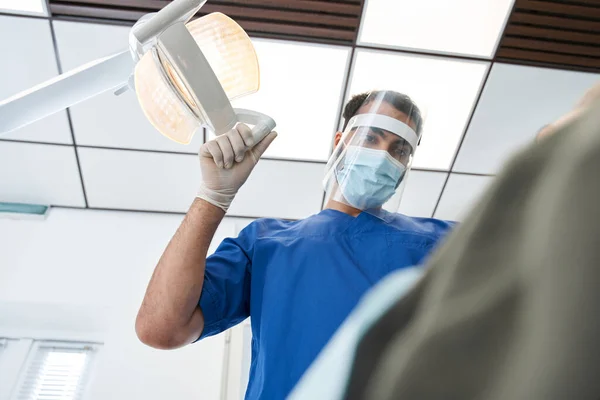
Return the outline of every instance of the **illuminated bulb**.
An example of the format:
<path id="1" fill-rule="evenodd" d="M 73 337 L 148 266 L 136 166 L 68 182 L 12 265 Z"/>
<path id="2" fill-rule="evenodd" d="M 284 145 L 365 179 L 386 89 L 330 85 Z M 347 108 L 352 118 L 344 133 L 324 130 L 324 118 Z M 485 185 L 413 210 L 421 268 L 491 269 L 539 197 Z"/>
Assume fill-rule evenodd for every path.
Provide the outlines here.
<path id="1" fill-rule="evenodd" d="M 232 19 L 221 13 L 213 13 L 186 24 L 186 26 L 199 46 L 219 80 L 227 96 L 231 100 L 256 92 L 260 86 L 260 75 L 258 61 L 253 44 L 244 30 Z"/>
<path id="2" fill-rule="evenodd" d="M 135 86 L 139 102 L 147 118 L 160 133 L 179 143 L 188 144 L 196 131 L 204 121 L 200 120 L 202 114 L 199 110 L 201 105 L 196 104 L 181 79 L 165 60 L 159 59 L 159 52 L 148 51 L 141 59 L 135 68 Z M 212 68 L 227 96 L 231 100 L 256 92 L 260 85 L 260 73 L 257 57 L 251 41 L 247 34 L 235 21 L 221 13 L 212 13 L 189 23 L 186 26 Z M 165 72 L 159 68 L 159 61 Z M 179 92 L 174 92 L 171 85 Z"/>
<path id="3" fill-rule="evenodd" d="M 135 77 L 135 86 L 139 102 L 147 118 L 158 131 L 170 139 L 182 144 L 188 144 L 199 127 L 199 123 L 194 114 L 179 99 L 163 77 L 151 54 L 147 53 L 136 66 Z"/>

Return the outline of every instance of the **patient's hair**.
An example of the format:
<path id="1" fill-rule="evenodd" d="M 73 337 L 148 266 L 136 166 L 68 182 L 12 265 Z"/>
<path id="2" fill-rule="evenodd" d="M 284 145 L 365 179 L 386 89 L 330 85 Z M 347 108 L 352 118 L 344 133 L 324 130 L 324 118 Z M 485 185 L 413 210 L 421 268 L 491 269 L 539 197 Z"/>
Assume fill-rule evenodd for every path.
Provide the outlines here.
<path id="1" fill-rule="evenodd" d="M 381 98 L 399 111 L 405 114 L 415 123 L 417 134 L 420 135 L 423 123 L 420 110 L 410 97 L 401 93 L 393 91 L 372 91 L 354 95 L 345 106 L 343 114 L 344 122 L 343 128 L 346 129 L 349 120 L 356 115 L 361 106 L 377 98 Z"/>

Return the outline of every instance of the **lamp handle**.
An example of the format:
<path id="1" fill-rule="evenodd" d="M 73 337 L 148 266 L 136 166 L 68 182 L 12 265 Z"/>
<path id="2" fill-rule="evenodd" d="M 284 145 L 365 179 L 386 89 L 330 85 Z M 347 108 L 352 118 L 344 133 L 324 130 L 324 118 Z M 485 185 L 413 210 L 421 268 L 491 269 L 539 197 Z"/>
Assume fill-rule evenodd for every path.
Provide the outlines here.
<path id="1" fill-rule="evenodd" d="M 252 132 L 254 138 L 256 143 L 260 142 L 263 138 L 269 134 L 276 126 L 276 122 L 270 117 L 264 114 L 254 111 L 245 109 L 235 108 L 234 110 L 239 122 L 254 125 Z"/>

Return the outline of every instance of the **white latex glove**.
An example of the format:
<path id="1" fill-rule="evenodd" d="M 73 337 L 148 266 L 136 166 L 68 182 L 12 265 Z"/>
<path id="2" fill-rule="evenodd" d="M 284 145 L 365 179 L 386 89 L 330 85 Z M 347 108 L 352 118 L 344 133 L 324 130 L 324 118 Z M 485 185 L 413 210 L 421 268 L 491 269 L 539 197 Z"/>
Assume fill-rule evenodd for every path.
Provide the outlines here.
<path id="1" fill-rule="evenodd" d="M 222 209 L 226 212 L 231 204 L 240 187 L 244 184 L 258 161 L 278 134 L 274 131 L 267 135 L 262 141 L 255 145 L 251 129 L 246 125 L 240 123 L 232 130 L 202 145 L 199 152 L 202 181 L 197 197 L 202 199 Z"/>

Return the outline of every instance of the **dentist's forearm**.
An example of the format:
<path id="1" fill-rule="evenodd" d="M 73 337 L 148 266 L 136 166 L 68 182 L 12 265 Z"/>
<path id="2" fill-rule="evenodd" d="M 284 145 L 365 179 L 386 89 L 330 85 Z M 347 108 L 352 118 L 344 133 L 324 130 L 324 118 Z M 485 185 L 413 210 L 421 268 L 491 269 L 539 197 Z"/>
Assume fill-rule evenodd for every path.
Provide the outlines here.
<path id="1" fill-rule="evenodd" d="M 192 342 L 200 336 L 204 326 L 204 320 L 198 303 L 202 290 L 207 252 L 215 232 L 224 216 L 224 211 L 201 199 L 196 199 L 192 205 L 176 233 L 168 245 L 156 267 L 150 282 L 136 321 L 136 331 L 141 341 L 155 348 L 177 348 Z"/>

